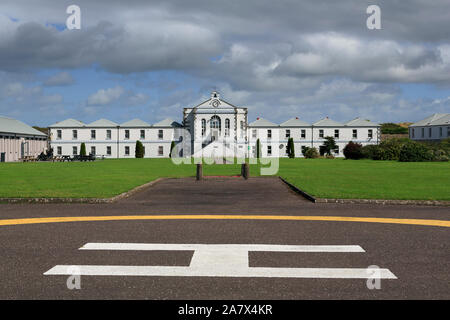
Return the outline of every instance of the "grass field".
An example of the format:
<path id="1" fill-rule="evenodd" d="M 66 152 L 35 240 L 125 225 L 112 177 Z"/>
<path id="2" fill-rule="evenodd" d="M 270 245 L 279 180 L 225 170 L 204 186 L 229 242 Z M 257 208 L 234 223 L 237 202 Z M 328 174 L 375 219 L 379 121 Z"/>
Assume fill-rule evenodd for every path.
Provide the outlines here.
<path id="1" fill-rule="evenodd" d="M 404 163 L 389 161 L 327 159 L 280 159 L 280 168 L 278 174 L 301 189 L 315 196 L 325 198 L 407 199 L 420 200 L 450 200 L 450 163 L 437 162 L 429 163 Z M 101 198 L 114 196 L 160 177 L 184 177 L 195 176 L 195 165 L 173 165 L 170 159 L 122 159 L 91 162 L 55 163 L 38 162 L 34 163 L 0 163 L 0 197 L 80 197 Z M 240 165 L 204 165 L 204 175 L 236 175 L 240 173 Z M 259 175 L 260 165 L 251 165 L 250 170 L 252 176 Z"/>

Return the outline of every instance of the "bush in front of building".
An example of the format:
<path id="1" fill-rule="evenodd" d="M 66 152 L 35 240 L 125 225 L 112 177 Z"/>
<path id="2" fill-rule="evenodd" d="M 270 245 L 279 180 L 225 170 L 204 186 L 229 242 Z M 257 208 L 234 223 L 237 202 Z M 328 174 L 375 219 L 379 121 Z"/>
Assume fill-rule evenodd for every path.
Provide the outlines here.
<path id="1" fill-rule="evenodd" d="M 287 149 L 288 157 L 291 158 L 295 158 L 295 156 L 294 143 L 293 138 L 289 138 L 288 141 L 288 147 L 287 145 L 288 151 Z"/>
<path id="2" fill-rule="evenodd" d="M 171 144 L 170 150 L 169 157 L 172 158 L 172 152 L 176 150 L 174 150 L 175 148 L 175 141 L 172 141 Z"/>
<path id="3" fill-rule="evenodd" d="M 326 155 L 330 156 L 331 155 L 331 151 L 334 150 L 338 147 L 336 144 L 334 137 L 328 136 L 324 138 L 326 139 L 325 140 L 323 144 L 324 150 Z"/>
<path id="4" fill-rule="evenodd" d="M 363 158 L 362 145 L 358 143 L 353 143 L 355 142 L 351 141 L 344 147 L 343 152 L 346 159 L 354 159 L 356 160 L 361 159 Z"/>
<path id="5" fill-rule="evenodd" d="M 375 154 L 374 160 L 399 160 L 401 150 L 403 146 L 411 141 L 409 138 L 393 138 L 384 141 L 380 143 L 378 151 L 379 152 Z"/>
<path id="6" fill-rule="evenodd" d="M 437 160 L 437 159 L 432 149 L 424 144 L 412 141 L 409 142 L 402 145 L 399 156 L 399 161 L 404 162 L 417 162 Z"/>
<path id="7" fill-rule="evenodd" d="M 319 158 L 319 153 L 317 149 L 313 147 L 305 147 L 303 151 L 304 158 L 311 159 Z"/>
<path id="8" fill-rule="evenodd" d="M 138 140 L 137 142 L 136 140 L 135 153 L 135 158 L 143 158 L 144 156 L 144 147 L 142 143 Z"/>
<path id="9" fill-rule="evenodd" d="M 86 147 L 85 143 L 81 143 L 80 150 L 80 156 L 86 156 Z"/>
<path id="10" fill-rule="evenodd" d="M 380 146 L 378 145 L 374 145 L 370 144 L 372 145 L 366 145 L 362 147 L 362 150 L 363 158 L 368 159 L 376 159 L 379 155 L 381 153 Z"/>

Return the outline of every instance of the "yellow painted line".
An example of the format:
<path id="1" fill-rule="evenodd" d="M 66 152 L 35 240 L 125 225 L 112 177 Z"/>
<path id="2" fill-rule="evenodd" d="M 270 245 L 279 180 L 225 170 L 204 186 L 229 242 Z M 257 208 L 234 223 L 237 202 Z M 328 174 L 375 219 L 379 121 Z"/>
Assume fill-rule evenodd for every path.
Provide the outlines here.
<path id="1" fill-rule="evenodd" d="M 450 227 L 450 221 L 446 220 L 414 219 L 381 218 L 367 217 L 324 216 L 295 216 L 273 215 L 129 215 L 125 216 L 91 216 L 69 217 L 26 218 L 22 219 L 6 219 L 0 220 L 0 226 L 6 226 L 32 224 L 68 222 L 81 222 L 104 221 L 142 220 L 279 220 L 302 221 L 321 221 L 344 222 L 356 222 L 379 223 L 429 226 Z"/>

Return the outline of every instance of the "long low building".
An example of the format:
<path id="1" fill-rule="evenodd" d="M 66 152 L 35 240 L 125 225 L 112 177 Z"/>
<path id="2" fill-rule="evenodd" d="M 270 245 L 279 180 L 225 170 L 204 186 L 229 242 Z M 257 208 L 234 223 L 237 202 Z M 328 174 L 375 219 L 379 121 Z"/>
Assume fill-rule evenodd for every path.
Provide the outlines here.
<path id="1" fill-rule="evenodd" d="M 0 116 L 0 162 L 7 162 L 18 161 L 28 156 L 32 157 L 36 157 L 42 152 L 47 150 L 48 143 L 47 140 L 47 135 L 33 128 L 18 120 Z"/>
<path id="2" fill-rule="evenodd" d="M 56 155 L 79 155 L 81 143 L 85 143 L 87 153 L 108 158 L 133 158 L 135 154 L 135 146 L 137 139 L 144 144 L 146 158 L 166 157 L 170 156 L 172 141 L 177 145 L 176 156 L 183 157 L 200 154 L 206 150 L 223 147 L 237 155 L 256 157 L 257 141 L 261 141 L 261 157 L 286 157 L 288 139 L 293 138 L 296 157 L 303 157 L 302 150 L 307 147 L 315 147 L 323 154 L 323 144 L 327 136 L 334 137 L 337 147 L 333 152 L 335 156 L 343 156 L 342 150 L 349 141 L 357 142 L 365 145 L 378 143 L 380 138 L 380 124 L 357 118 L 345 123 L 336 122 L 327 117 L 311 125 L 295 117 L 279 125 L 260 118 L 248 125 L 248 108 L 234 106 L 220 98 L 219 92 L 212 92 L 211 98 L 194 107 L 184 108 L 182 123 L 167 119 L 152 125 L 138 119 L 119 124 L 105 119 L 101 119 L 88 124 L 72 119 L 61 121 L 50 126 L 50 141 Z"/>
<path id="3" fill-rule="evenodd" d="M 409 126 L 409 135 L 410 139 L 418 141 L 439 141 L 446 138 L 450 138 L 450 114 L 446 113 L 440 114 L 436 113 L 432 115 Z"/>

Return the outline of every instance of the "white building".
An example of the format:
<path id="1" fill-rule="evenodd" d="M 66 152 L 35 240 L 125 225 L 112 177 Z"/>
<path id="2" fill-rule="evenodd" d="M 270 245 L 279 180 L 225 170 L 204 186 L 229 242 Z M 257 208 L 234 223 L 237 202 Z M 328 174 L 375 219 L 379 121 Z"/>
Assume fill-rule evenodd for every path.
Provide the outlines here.
<path id="1" fill-rule="evenodd" d="M 248 108 L 234 106 L 221 98 L 218 92 L 213 91 L 209 99 L 194 107 L 184 108 L 182 124 L 167 119 L 151 125 L 137 118 L 119 125 L 103 118 L 87 125 L 71 118 L 50 126 L 51 145 L 56 155 L 70 155 L 79 154 L 80 144 L 85 142 L 87 153 L 113 158 L 133 158 L 135 154 L 135 145 L 137 140 L 141 141 L 145 148 L 145 158 L 169 157 L 172 141 L 177 145 L 175 152 L 177 156 L 185 157 L 191 155 L 195 157 L 206 156 L 256 157 L 256 146 L 258 138 L 261 144 L 261 157 L 287 157 L 286 150 L 288 139 L 293 138 L 296 157 L 302 157 L 303 147 L 314 147 L 323 152 L 321 147 L 327 136 L 334 137 L 338 147 L 334 152 L 335 156 L 343 156 L 342 150 L 349 141 L 357 142 L 365 145 L 379 143 L 380 126 L 375 123 L 357 118 L 346 123 L 341 123 L 325 118 L 313 124 L 309 124 L 296 118 L 291 119 L 279 125 L 260 118 L 248 125 Z"/>
<path id="2" fill-rule="evenodd" d="M 4 117 L 0 117 L 0 162 L 18 161 L 26 156 L 35 157 L 47 149 L 47 135 L 31 127 L 20 121 L 10 118 Z"/>
<path id="3" fill-rule="evenodd" d="M 410 139 L 420 141 L 438 141 L 450 137 L 450 114 L 437 114 L 437 113 L 428 117 L 409 126 L 409 135 Z"/>

